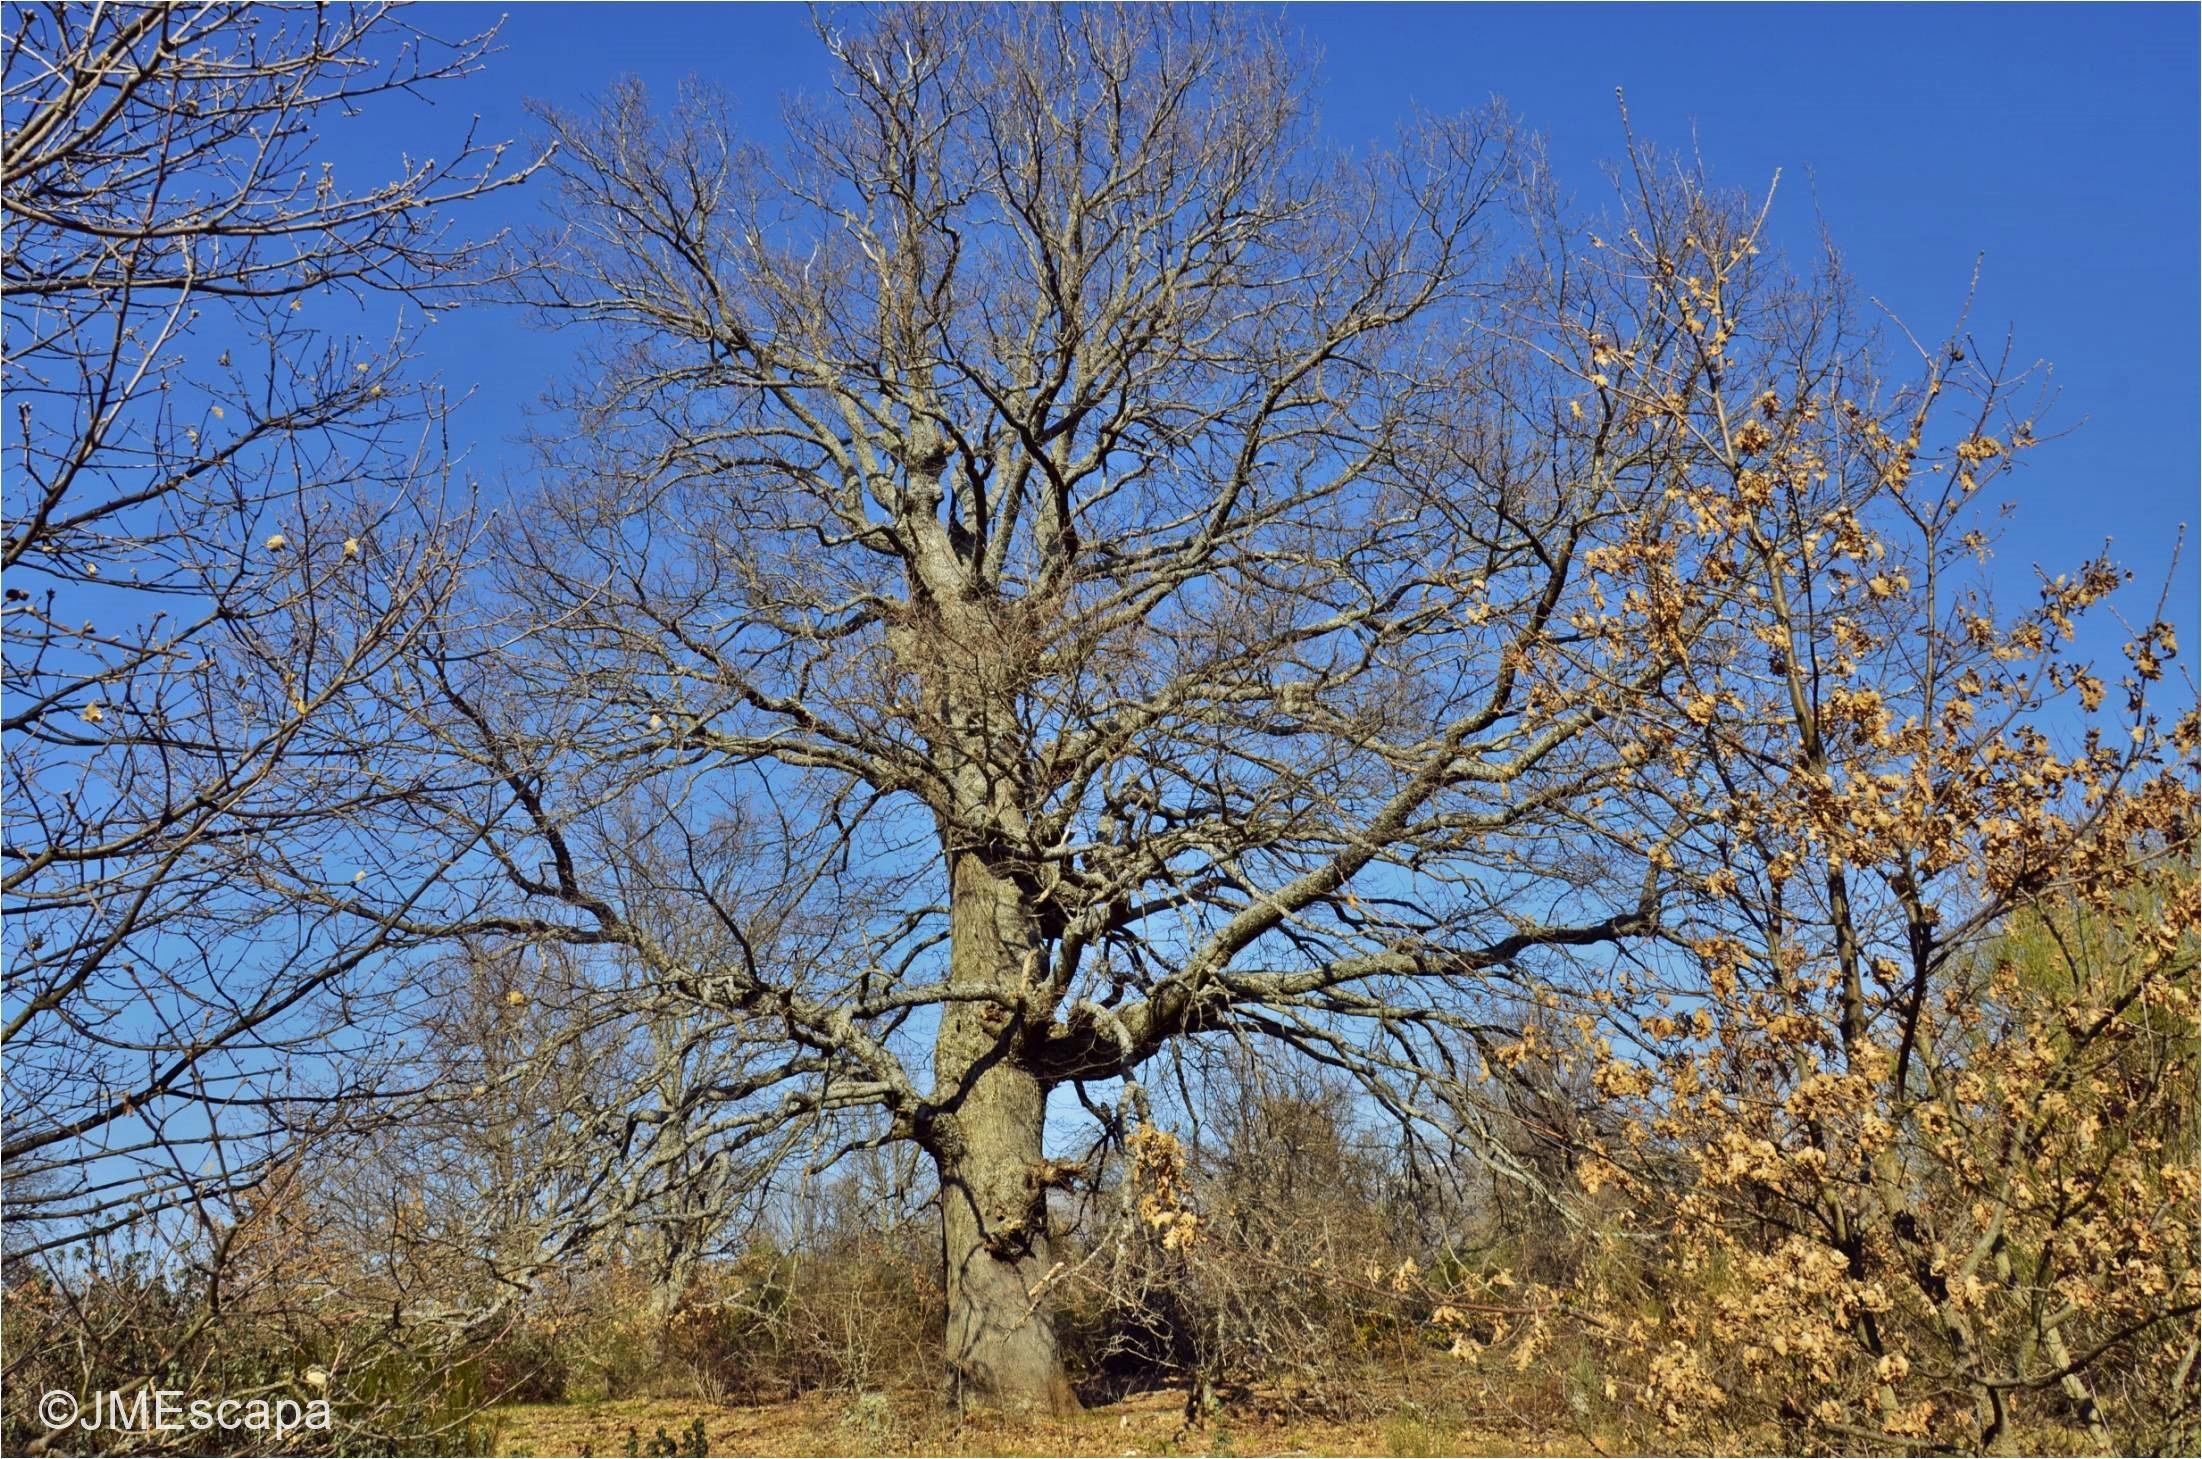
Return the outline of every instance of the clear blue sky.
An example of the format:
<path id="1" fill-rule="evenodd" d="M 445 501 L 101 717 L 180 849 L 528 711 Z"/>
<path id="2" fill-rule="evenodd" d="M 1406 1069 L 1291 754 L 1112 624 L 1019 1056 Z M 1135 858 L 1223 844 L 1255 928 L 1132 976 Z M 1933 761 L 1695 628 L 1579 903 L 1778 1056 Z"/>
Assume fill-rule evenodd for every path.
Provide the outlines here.
<path id="1" fill-rule="evenodd" d="M 1613 92 L 1625 88 L 1637 133 L 1670 146 L 1696 142 L 1721 181 L 1756 188 L 1782 170 L 1781 235 L 1807 243 L 1819 209 L 1860 284 L 1926 335 L 1948 327 L 1978 254 L 1985 260 L 1973 327 L 1986 340 L 2015 327 L 2020 358 L 2052 361 L 2063 401 L 2052 420 L 2078 433 L 2038 453 L 2013 488 L 2021 505 L 2001 549 L 1997 576 L 2016 599 L 2036 562 L 2059 569 L 2111 536 L 2118 556 L 2152 585 L 2161 581 L 2179 525 L 2197 522 L 2198 468 L 2198 9 L 2192 5 L 1720 6 L 1421 6 L 1293 5 L 1282 12 L 1321 55 L 1317 86 L 1325 131 L 1346 145 L 1385 139 L 1408 104 L 1449 111 L 1498 95 L 1547 140 L 1563 181 L 1588 199 L 1621 143 Z M 825 86 L 830 72 L 802 7 L 572 3 L 517 7 L 505 18 L 504 49 L 485 74 L 402 126 L 416 146 L 476 110 L 489 136 L 526 136 L 525 97 L 576 107 L 625 72 L 666 93 L 686 74 L 704 75 L 733 95 L 742 124 L 769 139 L 783 94 Z M 492 477 L 519 459 L 505 445 L 520 428 L 520 413 L 569 353 L 513 317 L 473 311 L 439 326 L 435 365 L 452 385 L 478 387 L 458 434 L 479 443 L 477 465 Z M 450 4 L 414 16 L 442 34 L 495 23 L 499 7 Z M 2196 643 L 2194 546 L 2172 595 L 2186 645 Z M 344 140 L 362 160 L 398 137 Z M 523 193 L 497 207 L 516 222 L 533 210 Z"/>

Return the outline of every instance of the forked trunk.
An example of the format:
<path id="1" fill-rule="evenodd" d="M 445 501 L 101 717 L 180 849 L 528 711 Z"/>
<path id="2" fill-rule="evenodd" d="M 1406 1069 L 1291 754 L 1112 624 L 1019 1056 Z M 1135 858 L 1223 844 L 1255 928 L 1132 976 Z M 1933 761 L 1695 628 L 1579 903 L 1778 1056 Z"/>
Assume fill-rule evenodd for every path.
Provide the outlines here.
<path id="1" fill-rule="evenodd" d="M 1054 1322 L 1044 1169 L 1045 1088 L 1015 1061 L 1019 1018 L 994 1002 L 952 1002 L 943 1009 L 936 1058 L 943 1077 L 966 1079 L 967 1090 L 952 1112 L 936 1124 L 933 1152 L 940 1177 L 947 1314 L 946 1347 L 951 1395 L 962 1407 L 1063 1413 L 1079 1407 L 1064 1370 Z M 1027 954 L 1037 945 L 1028 913 L 1013 884 L 968 855 L 957 859 L 952 873 L 953 981 L 1019 988 L 1027 975 Z"/>

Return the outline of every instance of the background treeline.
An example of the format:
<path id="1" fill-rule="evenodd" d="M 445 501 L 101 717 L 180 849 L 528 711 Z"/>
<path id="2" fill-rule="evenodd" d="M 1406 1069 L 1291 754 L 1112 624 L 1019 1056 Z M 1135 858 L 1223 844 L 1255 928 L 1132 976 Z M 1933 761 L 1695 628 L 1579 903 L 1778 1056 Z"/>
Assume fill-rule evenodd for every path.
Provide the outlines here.
<path id="1" fill-rule="evenodd" d="M 1507 1163 L 1434 1164 L 1332 1074 L 1217 1058 L 1176 1136 L 1138 1124 L 1123 1155 L 1066 1180 L 1053 1208 L 1063 1234 L 1058 1317 L 1081 1396 L 1096 1404 L 1159 1387 L 1182 1393 L 1196 1422 L 1240 1407 L 1361 1421 L 1437 1412 L 1549 1441 L 1653 1450 L 1716 1444 L 1814 1447 L 1813 1403 L 1952 1396 L 1950 1371 L 1896 1372 L 1859 1342 L 1829 1233 L 1799 1236 L 1796 1177 L 1726 1121 L 1688 1141 L 1615 1139 L 1620 1117 L 1552 1031 L 1508 1068 Z M 494 1404 L 660 1397 L 754 1404 L 825 1393 L 848 1411 L 852 1445 L 894 1443 L 878 1412 L 925 1411 L 937 1398 L 943 1314 L 935 1191 L 922 1162 L 869 1151 L 824 1177 L 613 1239 L 513 1301 L 481 1286 L 481 1264 L 436 1233 L 465 1228 L 407 1175 L 422 1152 L 388 1151 L 389 1165 L 284 1171 L 220 1236 L 150 1259 L 102 1242 L 82 1249 L 68 1281 L 13 1263 L 6 1316 L 11 1385 L 90 1392 L 144 1380 L 195 1391 L 318 1393 L 299 1376 L 315 1365 L 345 1373 L 338 1452 L 479 1452 Z M 2010 1445 L 2041 1452 L 2176 1451 L 2192 1432 L 2192 1177 L 2176 1156 L 2195 1142 L 2195 1031 L 2177 1001 L 2195 986 L 2193 934 L 2172 943 L 2165 990 L 2130 982 L 2156 906 L 2135 898 L 2114 925 L 2053 906 L 2027 914 L 1986 946 L 2003 998 L 1976 1013 L 1982 1040 L 1954 1076 L 1996 1093 L 1958 1138 L 1932 1110 L 1890 1134 L 1909 1171 L 1899 1222 L 1980 1223 L 1977 1160 L 2019 1147 L 2050 1197 L 1981 1248 L 1988 1260 L 1956 1274 L 1922 1269 L 1877 1281 L 1875 1337 L 1887 1353 L 1942 1354 L 1951 1344 L 1932 1295 L 1975 1287 L 1976 1352 L 2032 1379 L 1999 1395 Z M 2011 1059 L 2064 1051 L 2076 994 L 2128 1001 L 2132 1015 L 2084 1065 L 2010 1089 Z M 1631 1152 L 1632 1179 L 1598 1174 L 1615 1145 Z M 2174 871 L 2160 890 L 2173 901 L 2194 895 L 2192 874 Z M 455 1203 L 498 1199 L 495 1186 L 443 1191 Z M 1406 1441 L 1444 1444 L 1442 1421 Z M 1872 1447 L 1862 1432 L 1827 1448 Z"/>

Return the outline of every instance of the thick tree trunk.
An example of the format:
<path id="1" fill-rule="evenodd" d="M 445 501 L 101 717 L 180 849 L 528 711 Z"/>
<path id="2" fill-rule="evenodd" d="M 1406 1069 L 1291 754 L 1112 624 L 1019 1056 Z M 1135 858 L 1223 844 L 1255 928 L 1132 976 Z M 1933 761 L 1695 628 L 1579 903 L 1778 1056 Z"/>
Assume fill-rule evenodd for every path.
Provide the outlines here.
<path id="1" fill-rule="evenodd" d="M 1066 1413 L 1079 1407 L 1061 1363 L 1048 1278 L 1053 1268 L 1043 1180 L 1046 1089 L 1017 1062 L 1022 1017 L 992 1002 L 953 1002 L 943 1009 L 935 1059 L 944 1079 L 965 1082 L 964 1096 L 935 1125 L 932 1149 L 940 1175 L 947 1317 L 946 1348 L 952 1397 L 965 1407 Z M 952 981 L 1014 989 L 1024 987 L 1038 943 L 1033 921 L 1015 885 L 967 853 L 952 863 Z"/>

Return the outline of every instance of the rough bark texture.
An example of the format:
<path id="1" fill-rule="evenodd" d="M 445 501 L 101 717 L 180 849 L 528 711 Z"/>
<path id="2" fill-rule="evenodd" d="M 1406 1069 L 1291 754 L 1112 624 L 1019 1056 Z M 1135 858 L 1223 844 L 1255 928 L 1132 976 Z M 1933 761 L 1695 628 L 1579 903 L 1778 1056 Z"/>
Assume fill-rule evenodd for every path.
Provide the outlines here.
<path id="1" fill-rule="evenodd" d="M 1053 1264 L 1042 1183 L 1046 1088 L 1015 1059 L 1024 1016 L 990 1002 L 954 1002 L 943 1009 L 936 1056 L 944 1082 L 963 1086 L 953 1111 L 937 1122 L 933 1144 L 942 1190 L 949 1375 L 953 1395 L 962 1406 L 1017 1411 L 1069 1412 L 1079 1406 L 1063 1369 L 1047 1280 Z M 1015 988 L 1024 984 L 1029 952 L 1038 947 L 1036 927 L 1015 885 L 971 854 L 954 860 L 952 978 L 961 983 Z"/>

